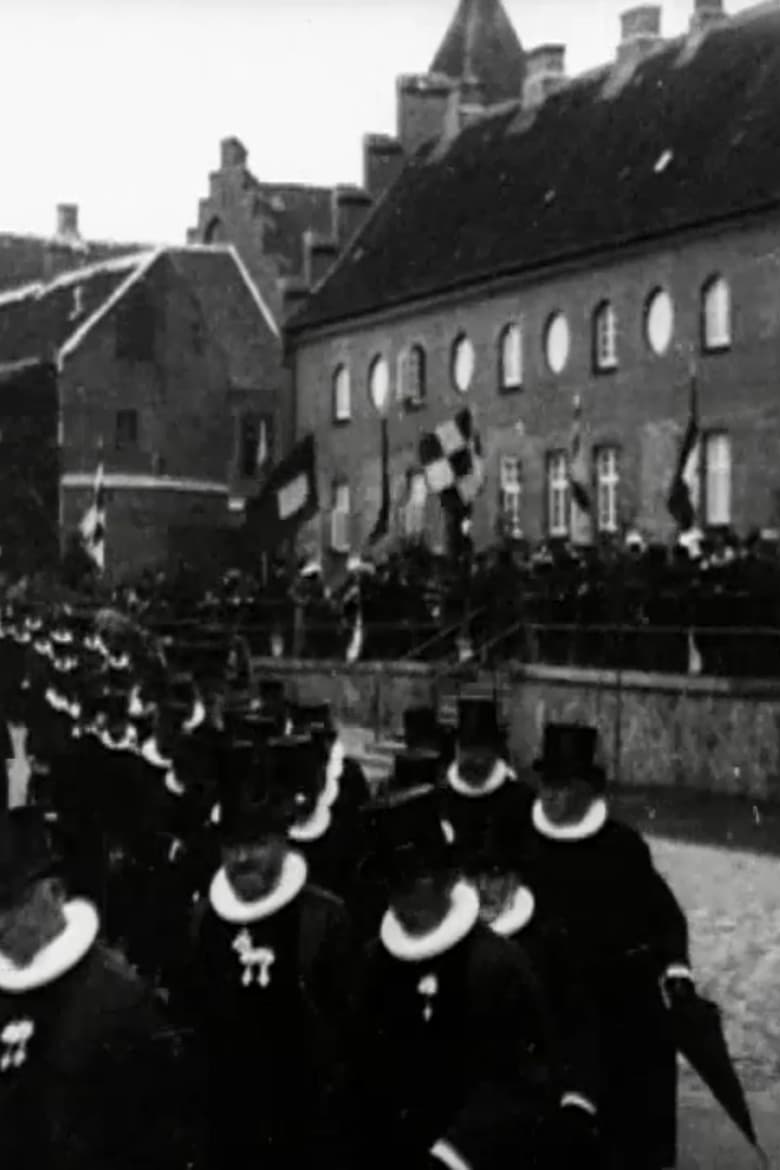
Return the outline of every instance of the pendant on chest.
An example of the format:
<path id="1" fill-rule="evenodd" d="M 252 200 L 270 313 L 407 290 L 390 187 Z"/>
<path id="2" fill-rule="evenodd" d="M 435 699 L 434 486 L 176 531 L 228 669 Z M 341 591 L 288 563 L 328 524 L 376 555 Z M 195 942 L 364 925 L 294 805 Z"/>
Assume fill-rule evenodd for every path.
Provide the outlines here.
<path id="1" fill-rule="evenodd" d="M 432 1018 L 434 1013 L 435 999 L 439 990 L 438 980 L 436 974 L 431 973 L 421 978 L 417 986 L 417 990 L 423 1001 L 422 1012 L 423 1019 L 427 1024 Z"/>
<path id="2" fill-rule="evenodd" d="M 26 1063 L 28 1056 L 28 1046 L 35 1032 L 35 1026 L 32 1020 L 25 1018 L 9 1021 L 5 1026 L 0 1034 L 0 1075 L 20 1069 Z"/>
<path id="3" fill-rule="evenodd" d="M 238 955 L 242 969 L 241 982 L 244 987 L 249 987 L 253 985 L 267 988 L 271 983 L 271 970 L 276 958 L 275 952 L 271 948 L 265 947 L 254 947 L 250 933 L 246 929 L 237 935 L 233 943 L 233 949 Z"/>

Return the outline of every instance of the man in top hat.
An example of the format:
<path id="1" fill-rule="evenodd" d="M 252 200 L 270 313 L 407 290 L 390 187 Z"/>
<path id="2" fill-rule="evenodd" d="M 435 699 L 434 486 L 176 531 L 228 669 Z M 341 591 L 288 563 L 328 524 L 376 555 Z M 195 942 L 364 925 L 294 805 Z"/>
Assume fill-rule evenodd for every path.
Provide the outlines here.
<path id="1" fill-rule="evenodd" d="M 500 1170 L 508 1166 L 538 1166 L 554 1095 L 548 1046 L 548 1011 L 543 992 L 522 953 L 479 922 L 479 894 L 455 871 L 441 827 L 435 794 L 430 787 L 388 796 L 375 806 L 388 907 L 381 923 L 380 936 L 367 950 L 359 1013 L 360 1052 L 355 1068 L 360 1104 L 359 1118 L 364 1164 L 382 1169 L 403 1165 Z"/>
<path id="2" fill-rule="evenodd" d="M 497 706 L 492 700 L 460 700 L 455 759 L 447 771 L 441 794 L 441 810 L 443 819 L 451 828 L 459 865 L 479 885 L 481 875 L 492 870 L 496 864 L 505 868 L 518 860 L 527 831 L 533 795 L 530 786 L 519 780 L 506 758 L 505 739 L 499 724 Z"/>
<path id="3" fill-rule="evenodd" d="M 121 961 L 98 942 L 99 918 L 92 903 L 68 897 L 59 876 L 43 818 L 33 809 L 18 809 L 0 819 L 0 1160 L 4 1166 L 33 1167 L 39 1170 L 97 1170 L 175 1165 L 163 1108 L 172 1101 L 168 1055 L 160 1039 L 163 1025 L 147 993 Z"/>
<path id="4" fill-rule="evenodd" d="M 406 709 L 403 714 L 403 723 L 404 743 L 407 750 L 435 751 L 441 758 L 443 767 L 447 768 L 452 762 L 454 749 L 453 738 L 449 729 L 438 720 L 435 708 L 427 706 L 414 706 Z"/>
<path id="5" fill-rule="evenodd" d="M 542 916 L 558 925 L 585 979 L 596 1006 L 601 1054 L 600 1117 L 602 1134 L 616 1166 L 630 1165 L 645 1170 L 662 1170 L 676 1163 L 676 1056 L 666 1003 L 683 1001 L 694 992 L 688 956 L 687 919 L 665 881 L 655 869 L 649 849 L 639 833 L 611 817 L 605 795 L 605 772 L 597 763 L 598 734 L 595 728 L 570 724 L 551 724 L 545 729 L 542 755 L 536 765 L 540 778 L 540 794 L 533 808 L 525 868 Z"/>
<path id="6" fill-rule="evenodd" d="M 196 911 L 193 998 L 196 1025 L 203 1040 L 206 1079 L 207 1163 L 210 1170 L 244 1164 L 282 1170 L 308 1164 L 347 1165 L 346 1141 L 348 1112 L 344 1093 L 351 1027 L 351 1000 L 354 972 L 350 925 L 342 902 L 308 883 L 308 868 L 303 854 L 291 846 L 287 833 L 296 816 L 296 796 L 276 773 L 248 755 L 242 779 L 243 798 L 223 825 L 223 864 L 214 876 L 207 898 Z"/>
<path id="7" fill-rule="evenodd" d="M 347 756 L 333 719 L 329 704 L 289 704 L 290 729 L 295 733 L 310 736 L 319 749 L 325 766 L 326 798 L 335 821 L 346 821 L 353 828 L 357 816 L 369 798 L 369 789 L 362 767 L 354 758 Z"/>

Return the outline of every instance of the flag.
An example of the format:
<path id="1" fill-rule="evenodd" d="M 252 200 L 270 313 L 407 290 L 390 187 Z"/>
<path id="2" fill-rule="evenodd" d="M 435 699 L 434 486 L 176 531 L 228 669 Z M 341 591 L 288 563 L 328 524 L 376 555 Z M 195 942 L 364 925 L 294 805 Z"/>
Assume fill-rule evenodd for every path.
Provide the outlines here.
<path id="1" fill-rule="evenodd" d="M 570 442 L 569 465 L 569 482 L 572 499 L 575 505 L 584 513 L 590 514 L 592 510 L 592 504 L 590 491 L 586 453 L 582 438 L 581 411 L 581 401 L 578 395 L 574 402 L 574 411 Z"/>
<path id="2" fill-rule="evenodd" d="M 444 508 L 459 513 L 467 511 L 481 490 L 484 482 L 484 470 L 481 445 L 472 413 L 468 408 L 463 408 L 455 417 L 444 422 L 433 431 L 422 435 L 419 445 L 419 457 L 428 490 L 439 496 Z"/>
<path id="3" fill-rule="evenodd" d="M 261 493 L 256 499 L 248 501 L 245 512 L 244 530 L 247 540 L 253 544 L 253 552 L 270 551 L 295 533 L 301 525 L 318 512 L 318 502 L 315 463 L 315 438 L 310 434 L 303 438 L 273 471 Z"/>
<path id="4" fill-rule="evenodd" d="M 92 500 L 80 523 L 80 531 L 85 551 L 102 573 L 105 568 L 106 521 L 104 467 L 102 461 L 97 465 L 93 487 Z"/>
<path id="5" fill-rule="evenodd" d="M 682 532 L 693 528 L 697 517 L 700 494 L 701 468 L 701 447 L 698 416 L 698 399 L 696 377 L 692 374 L 690 390 L 689 416 L 667 502 L 668 510 Z"/>
<path id="6" fill-rule="evenodd" d="M 390 510 L 389 454 L 389 441 L 388 422 L 386 417 L 381 418 L 381 498 L 380 507 L 377 519 L 368 541 L 369 545 L 373 545 L 386 536 L 389 530 Z"/>

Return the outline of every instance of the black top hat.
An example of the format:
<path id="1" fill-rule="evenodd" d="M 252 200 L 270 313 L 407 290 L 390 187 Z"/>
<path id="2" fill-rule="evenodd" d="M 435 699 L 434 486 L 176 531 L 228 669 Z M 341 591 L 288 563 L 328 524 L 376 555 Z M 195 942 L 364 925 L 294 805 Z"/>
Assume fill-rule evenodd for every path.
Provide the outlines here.
<path id="1" fill-rule="evenodd" d="M 334 733 L 334 727 L 329 703 L 309 704 L 297 704 L 289 704 L 289 713 L 294 730 L 298 732 L 321 735 L 329 735 Z"/>
<path id="2" fill-rule="evenodd" d="M 439 752 L 421 749 L 416 749 L 399 753 L 395 756 L 393 771 L 388 780 L 387 792 L 397 794 L 434 786 L 438 783 L 441 764 Z"/>
<path id="3" fill-rule="evenodd" d="M 545 727 L 541 757 L 534 762 L 534 769 L 541 774 L 548 784 L 564 785 L 568 782 L 577 779 L 586 780 L 595 787 L 602 788 L 605 783 L 604 769 L 595 762 L 599 741 L 598 732 L 595 727 L 570 723 L 550 723 Z"/>
<path id="4" fill-rule="evenodd" d="M 7 906 L 12 905 L 32 883 L 55 872 L 60 860 L 53 846 L 51 836 L 42 811 L 32 807 L 22 807 L 0 815 L 0 905 Z"/>
<path id="5" fill-rule="evenodd" d="M 441 822 L 436 790 L 429 786 L 401 792 L 389 793 L 370 805 L 370 820 L 374 842 L 374 853 L 368 860 L 365 876 L 391 886 L 401 884 L 424 874 L 436 872 L 448 868 L 451 858 Z"/>
<path id="6" fill-rule="evenodd" d="M 423 748 L 440 751 L 443 747 L 447 737 L 446 730 L 438 720 L 436 710 L 432 707 L 422 706 L 407 708 L 403 714 L 404 741 L 408 750 Z"/>
<path id="7" fill-rule="evenodd" d="M 494 700 L 484 699 L 459 699 L 458 704 L 458 720 L 457 739 L 461 746 L 476 746 L 496 747 L 501 744 L 503 737 L 503 730 L 500 724 L 497 704 Z"/>
<path id="8" fill-rule="evenodd" d="M 324 778 L 321 754 L 311 737 L 290 735 L 269 740 L 266 749 L 269 774 L 268 781 L 274 800 L 287 809 L 291 822 L 312 810 L 323 788 Z"/>

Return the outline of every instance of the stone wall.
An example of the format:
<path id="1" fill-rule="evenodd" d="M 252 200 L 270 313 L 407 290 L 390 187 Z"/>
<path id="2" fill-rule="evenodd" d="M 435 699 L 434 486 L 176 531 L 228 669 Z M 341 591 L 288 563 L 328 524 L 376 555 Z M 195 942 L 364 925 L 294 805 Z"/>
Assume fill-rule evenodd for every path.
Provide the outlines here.
<path id="1" fill-rule="evenodd" d="M 633 787 L 678 787 L 780 802 L 780 682 L 707 678 L 540 667 L 518 668 L 499 679 L 499 694 L 509 724 L 513 756 L 520 769 L 529 768 L 536 755 L 545 721 L 556 719 L 576 719 L 595 723 L 600 729 L 605 763 L 612 780 Z M 435 668 L 416 663 L 363 663 L 355 664 L 259 660 L 256 672 L 288 678 L 290 696 L 301 701 L 329 701 L 339 721 L 367 726 L 385 734 L 400 730 L 404 707 L 417 703 L 453 700 L 455 684 L 437 682 Z M 493 678 L 485 675 L 479 682 L 462 683 L 463 693 L 492 693 Z"/>

